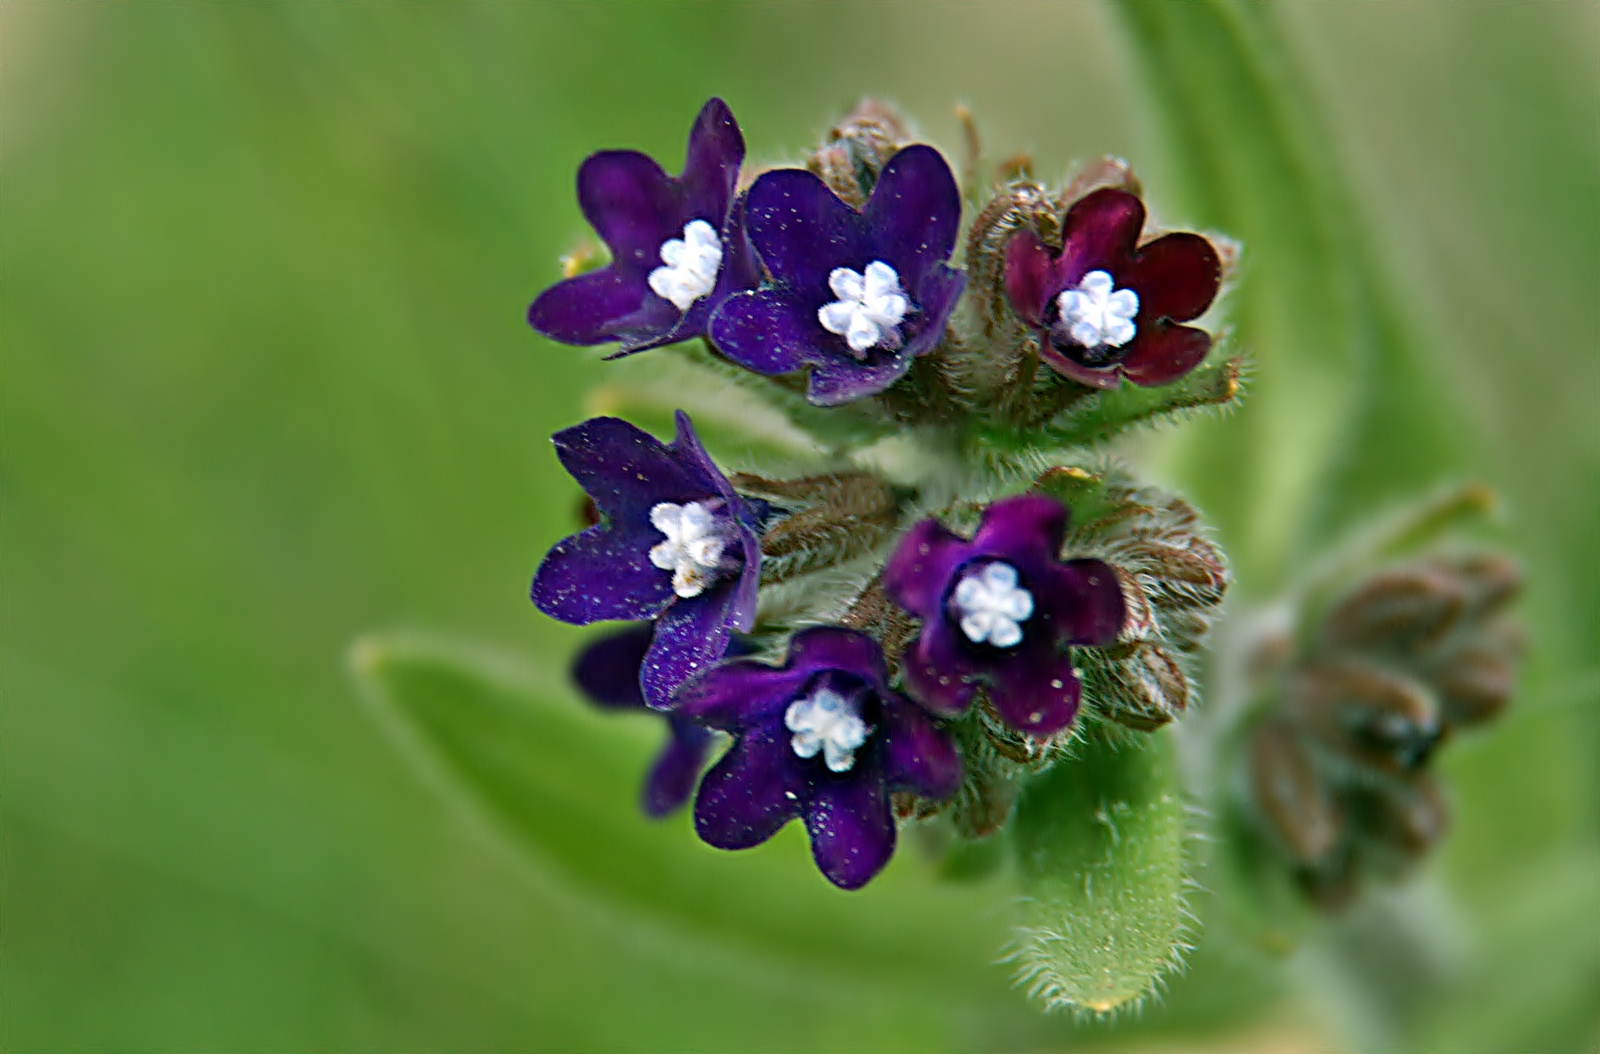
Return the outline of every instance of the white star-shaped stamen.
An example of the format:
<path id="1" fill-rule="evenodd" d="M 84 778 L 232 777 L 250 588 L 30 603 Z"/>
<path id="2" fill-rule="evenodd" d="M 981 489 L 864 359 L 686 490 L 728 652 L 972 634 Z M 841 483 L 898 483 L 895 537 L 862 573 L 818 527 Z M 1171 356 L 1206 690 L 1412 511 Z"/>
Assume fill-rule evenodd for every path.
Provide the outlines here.
<path id="1" fill-rule="evenodd" d="M 792 732 L 791 745 L 796 755 L 802 758 L 813 758 L 821 751 L 828 769 L 837 773 L 849 771 L 855 763 L 855 751 L 861 747 L 872 730 L 864 721 L 849 700 L 828 688 L 820 688 L 809 697 L 792 702 L 785 712 L 785 726 Z"/>
<path id="2" fill-rule="evenodd" d="M 898 327 L 907 314 L 916 310 L 900 287 L 898 275 L 892 266 L 882 261 L 868 263 L 864 274 L 845 267 L 835 268 L 829 275 L 829 287 L 838 299 L 819 308 L 818 319 L 822 326 L 830 332 L 843 336 L 852 353 L 859 358 L 864 358 L 867 351 L 881 345 L 893 351 L 901 345 L 901 337 Z"/>
<path id="3" fill-rule="evenodd" d="M 649 555 L 652 564 L 661 570 L 673 572 L 672 584 L 675 593 L 682 598 L 693 598 L 703 592 L 720 566 L 725 542 L 719 533 L 711 509 L 698 501 L 683 504 L 659 503 L 650 510 L 651 524 L 667 539 L 651 548 Z"/>
<path id="4" fill-rule="evenodd" d="M 707 221 L 696 219 L 685 225 L 682 239 L 668 239 L 660 247 L 659 254 L 664 266 L 653 269 L 648 277 L 649 286 L 658 295 L 674 304 L 680 312 L 686 312 L 695 301 L 708 295 L 714 290 L 723 254 L 720 240 L 716 231 Z"/>
<path id="5" fill-rule="evenodd" d="M 959 612 L 959 626 L 972 643 L 988 643 L 1001 648 L 1013 647 L 1022 640 L 1021 623 L 1027 620 L 1035 610 L 1032 594 L 1018 585 L 1018 576 L 1014 567 L 1004 562 L 991 562 L 977 573 L 963 578 L 957 585 L 952 599 Z"/>
<path id="6" fill-rule="evenodd" d="M 1084 275 L 1076 289 L 1065 290 L 1057 297 L 1057 305 L 1072 340 L 1085 348 L 1120 347 L 1134 338 L 1136 328 L 1132 320 L 1138 313 L 1139 299 L 1132 289 L 1113 289 L 1113 279 L 1107 271 L 1095 270 Z"/>

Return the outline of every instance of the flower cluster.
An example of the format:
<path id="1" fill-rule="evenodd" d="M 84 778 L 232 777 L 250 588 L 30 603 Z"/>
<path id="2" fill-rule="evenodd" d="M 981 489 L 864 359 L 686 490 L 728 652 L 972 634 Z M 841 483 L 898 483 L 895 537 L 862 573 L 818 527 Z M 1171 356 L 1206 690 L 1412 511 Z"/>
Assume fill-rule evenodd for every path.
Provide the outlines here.
<path id="1" fill-rule="evenodd" d="M 618 344 L 620 356 L 661 347 L 709 391 L 728 383 L 755 394 L 816 441 L 809 473 L 786 480 L 721 470 L 681 409 L 670 444 L 617 417 L 596 417 L 554 435 L 557 456 L 592 501 L 596 522 L 556 544 L 533 577 L 532 598 L 542 612 L 569 623 L 632 622 L 582 653 L 573 677 L 597 704 L 662 712 L 671 738 L 645 783 L 645 811 L 659 816 L 693 799 L 694 829 L 710 845 L 736 850 L 763 843 L 793 818 L 804 822 L 820 872 L 841 889 L 860 888 L 890 861 L 898 822 L 948 813 L 974 838 L 1003 824 L 1010 799 L 989 790 L 1063 760 L 1086 715 L 1148 731 L 1180 713 L 1190 695 L 1188 661 L 1227 585 L 1225 564 L 1186 504 L 1083 461 L 1085 447 L 1142 420 L 1236 397 L 1237 362 L 1204 365 L 1214 338 L 1195 323 L 1220 293 L 1228 253 L 1197 233 L 1148 234 L 1136 183 L 1073 185 L 1056 197 L 1021 177 L 999 182 L 968 235 L 964 270 L 955 265 L 964 193 L 946 159 L 881 104 L 863 104 L 802 167 L 773 167 L 744 179 L 745 141 L 726 104 L 713 98 L 693 123 L 681 176 L 632 150 L 595 153 L 578 169 L 578 203 L 611 255 L 604 267 L 570 275 L 534 300 L 528 320 L 539 333 L 564 344 Z M 1124 381 L 1161 392 L 1139 401 L 1108 401 Z"/>

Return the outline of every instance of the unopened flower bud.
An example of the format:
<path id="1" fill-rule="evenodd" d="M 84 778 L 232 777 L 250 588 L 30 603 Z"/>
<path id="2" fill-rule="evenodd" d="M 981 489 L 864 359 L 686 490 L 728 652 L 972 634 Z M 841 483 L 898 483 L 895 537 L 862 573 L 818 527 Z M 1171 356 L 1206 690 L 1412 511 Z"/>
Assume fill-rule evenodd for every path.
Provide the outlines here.
<path id="1" fill-rule="evenodd" d="M 1319 635 L 1323 646 L 1336 651 L 1387 650 L 1417 650 L 1433 642 L 1449 631 L 1464 607 L 1468 596 L 1456 578 L 1431 565 L 1391 569 L 1371 576 L 1334 605 L 1322 622 Z"/>
<path id="2" fill-rule="evenodd" d="M 1360 793 L 1360 826 L 1362 835 L 1396 856 L 1395 865 L 1403 869 L 1418 860 L 1438 843 L 1448 829 L 1450 816 L 1448 807 L 1438 783 L 1425 771 L 1404 780 L 1387 782 L 1379 786 L 1363 788 Z"/>
<path id="3" fill-rule="evenodd" d="M 1445 731 L 1433 695 L 1418 682 L 1375 665 L 1350 661 L 1320 664 L 1306 669 L 1293 679 L 1289 689 L 1289 714 L 1322 743 L 1358 765 L 1393 774 L 1420 767 Z"/>
<path id="4" fill-rule="evenodd" d="M 1313 865 L 1327 857 L 1345 831 L 1345 817 L 1326 782 L 1317 771 L 1314 758 L 1293 725 L 1275 720 L 1262 723 L 1252 734 L 1249 750 L 1250 784 L 1255 803 L 1269 827 L 1294 858 L 1306 865 Z"/>
<path id="5" fill-rule="evenodd" d="M 867 98 L 830 130 L 826 141 L 808 157 L 806 167 L 821 178 L 846 203 L 857 210 L 863 208 L 883 168 L 896 151 L 910 139 L 910 133 L 902 117 L 888 103 Z"/>

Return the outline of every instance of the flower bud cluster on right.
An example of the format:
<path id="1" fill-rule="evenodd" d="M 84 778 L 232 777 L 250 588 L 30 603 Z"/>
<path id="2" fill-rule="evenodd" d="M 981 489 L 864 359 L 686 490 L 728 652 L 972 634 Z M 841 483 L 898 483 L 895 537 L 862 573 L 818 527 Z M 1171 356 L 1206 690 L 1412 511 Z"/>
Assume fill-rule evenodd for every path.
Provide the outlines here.
<path id="1" fill-rule="evenodd" d="M 1137 736 L 1176 718 L 1195 697 L 1191 666 L 1229 583 L 1225 560 L 1186 501 L 1134 480 L 1096 448 L 1128 428 L 1236 399 L 1240 363 L 1212 353 L 1217 328 L 1206 321 L 1237 251 L 1226 239 L 1153 229 L 1137 182 L 1122 162 L 1101 162 L 1058 190 L 1033 181 L 1020 161 L 989 175 L 974 156 L 959 181 L 950 162 L 882 104 L 866 103 L 833 129 L 803 167 L 746 168 L 743 136 L 726 104 L 713 98 L 694 121 L 679 176 L 635 150 L 600 151 L 578 168 L 578 200 L 610 260 L 571 274 L 536 297 L 528 316 L 535 330 L 558 342 L 677 357 L 706 381 L 753 393 L 814 440 L 815 456 L 794 476 L 757 475 L 714 460 L 683 410 L 667 442 L 618 417 L 594 417 L 555 434 L 556 455 L 591 500 L 595 522 L 553 546 L 535 575 L 531 598 L 542 612 L 571 624 L 629 622 L 579 655 L 574 677 L 597 703 L 662 713 L 671 736 L 642 793 L 645 811 L 660 816 L 693 799 L 694 829 L 713 847 L 746 849 L 800 819 L 822 874 L 843 889 L 862 887 L 891 860 L 900 825 L 945 815 L 965 838 L 983 838 L 1004 826 L 1018 780 L 1070 759 L 1070 745 L 1085 720 L 1116 722 Z"/>

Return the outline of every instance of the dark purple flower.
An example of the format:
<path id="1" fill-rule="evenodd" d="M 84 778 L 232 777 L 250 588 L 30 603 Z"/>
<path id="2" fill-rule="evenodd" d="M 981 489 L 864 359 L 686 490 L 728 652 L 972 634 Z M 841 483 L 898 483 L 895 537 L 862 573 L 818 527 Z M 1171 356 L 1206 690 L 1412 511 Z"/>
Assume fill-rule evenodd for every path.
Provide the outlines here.
<path id="1" fill-rule="evenodd" d="M 899 151 L 885 166 L 863 211 L 857 212 L 838 198 L 816 174 L 790 168 L 762 174 L 747 194 L 746 223 L 753 246 L 772 277 L 770 285 L 727 298 L 710 321 L 709 336 L 725 356 L 751 370 L 772 376 L 811 366 L 808 399 L 819 405 L 836 405 L 884 390 L 906 372 L 913 358 L 935 347 L 964 287 L 966 277 L 946 265 L 956 242 L 961 196 L 946 161 L 931 147 L 918 144 Z"/>
<path id="2" fill-rule="evenodd" d="M 1077 713 L 1081 687 L 1068 645 L 1107 646 L 1115 640 L 1124 621 L 1124 600 L 1113 568 L 1097 559 L 1058 560 L 1068 514 L 1059 501 L 1034 492 L 997 501 L 986 509 L 972 541 L 963 540 L 930 517 L 914 526 L 900 542 L 883 571 L 883 588 L 896 603 L 924 620 L 919 638 L 905 652 L 903 670 L 909 692 L 938 714 L 961 714 L 982 684 L 997 711 L 1013 728 L 1042 737 L 1069 725 Z"/>
<path id="3" fill-rule="evenodd" d="M 605 709 L 647 711 L 638 677 L 654 632 L 650 624 L 637 624 L 596 640 L 579 653 L 570 671 L 573 680 L 590 701 Z M 687 802 L 704 767 L 714 737 L 711 732 L 673 712 L 661 715 L 669 727 L 669 737 L 646 777 L 641 796 L 641 807 L 651 817 L 663 817 Z"/>
<path id="4" fill-rule="evenodd" d="M 732 628 L 747 632 L 755 623 L 760 555 L 757 531 L 767 511 L 765 504 L 740 497 L 702 449 L 687 414 L 677 412 L 677 438 L 668 446 L 623 420 L 601 416 L 560 432 L 553 437 L 560 461 L 595 502 L 605 521 L 559 542 L 545 558 L 533 580 L 531 597 L 542 612 L 575 625 L 607 620 L 656 620 L 654 637 L 638 676 L 645 700 L 654 708 L 667 709 L 676 686 L 724 655 Z"/>
<path id="5" fill-rule="evenodd" d="M 742 226 L 742 204 L 734 194 L 745 146 L 737 124 L 724 101 L 714 97 L 704 105 L 690 133 L 683 175 L 674 180 L 649 156 L 632 150 L 603 151 L 589 156 L 579 168 L 576 189 L 584 215 L 612 252 L 609 266 L 565 280 L 544 291 L 530 307 L 529 322 L 539 333 L 564 344 L 585 345 L 619 342 L 627 354 L 703 335 L 709 315 L 729 294 L 756 286 L 760 276 Z"/>
<path id="6" fill-rule="evenodd" d="M 897 839 L 889 792 L 903 789 L 928 798 L 946 798 L 958 788 L 963 770 L 954 745 L 921 708 L 889 688 L 881 649 L 867 634 L 835 627 L 813 627 L 793 635 L 784 665 L 775 667 L 748 659 L 724 663 L 683 686 L 678 713 L 736 736 L 733 746 L 702 780 L 695 804 L 695 828 L 704 842 L 723 849 L 750 848 L 767 840 L 792 818 L 803 817 L 818 867 L 831 882 L 844 889 L 859 889 L 887 864 Z"/>
<path id="7" fill-rule="evenodd" d="M 1208 308 L 1220 288 L 1221 259 L 1208 239 L 1192 233 L 1172 233 L 1139 246 L 1137 242 L 1145 220 L 1145 209 L 1138 196 L 1118 188 L 1102 188 L 1071 205 L 1064 219 L 1062 251 L 1055 258 L 1030 229 L 1017 234 L 1007 244 L 1005 284 L 1012 307 L 1021 318 L 1042 330 L 1041 356 L 1059 373 L 1088 386 L 1116 388 L 1122 376 L 1149 388 L 1174 381 L 1203 361 L 1211 347 L 1211 336 L 1201 329 L 1178 324 L 1196 318 Z"/>

